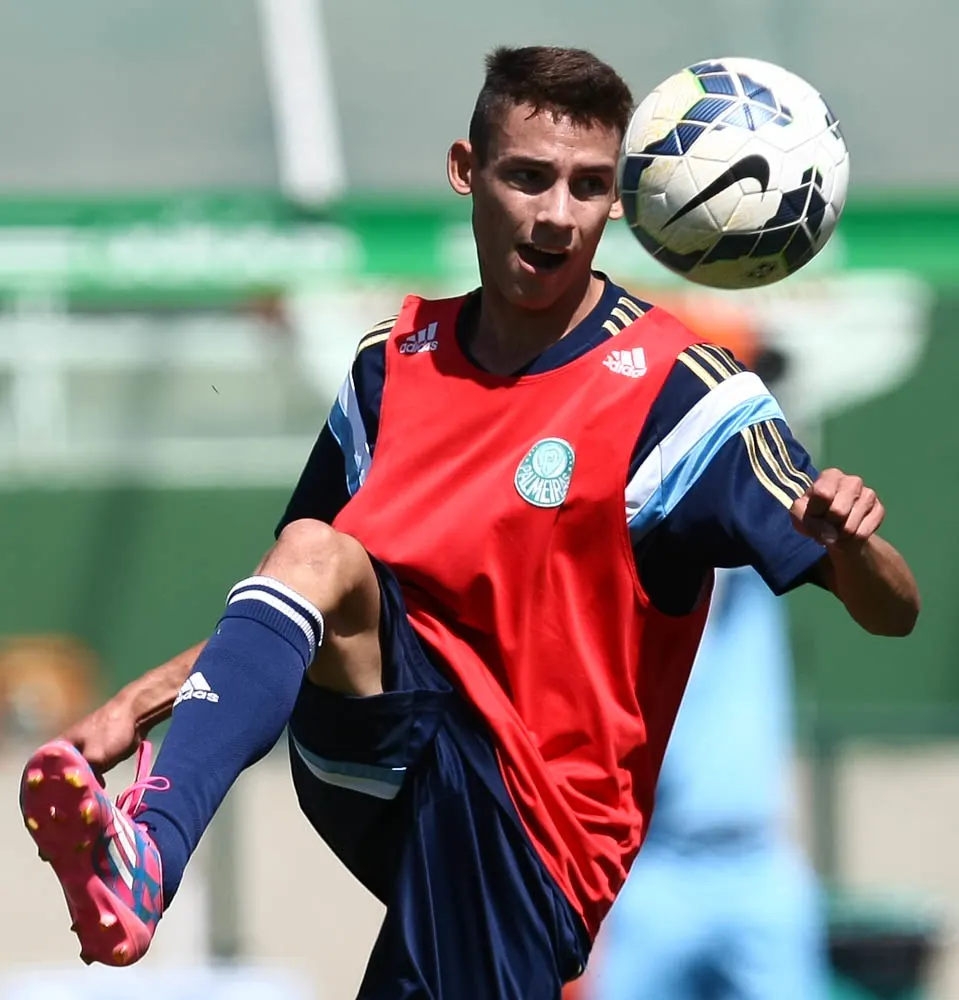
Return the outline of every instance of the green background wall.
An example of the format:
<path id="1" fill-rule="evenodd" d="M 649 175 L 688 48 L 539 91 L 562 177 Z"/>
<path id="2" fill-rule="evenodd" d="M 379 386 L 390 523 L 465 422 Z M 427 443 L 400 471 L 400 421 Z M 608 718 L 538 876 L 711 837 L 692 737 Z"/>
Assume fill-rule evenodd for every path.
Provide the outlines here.
<path id="1" fill-rule="evenodd" d="M 917 575 L 923 598 L 923 610 L 915 633 L 905 641 L 871 638 L 847 623 L 843 610 L 826 595 L 807 588 L 791 597 L 800 691 L 804 702 L 816 701 L 835 714 L 843 729 L 855 731 L 959 732 L 959 492 L 959 294 L 941 294 L 931 317 L 932 329 L 927 351 L 916 375 L 896 392 L 870 401 L 827 423 L 822 460 L 858 472 L 875 487 L 888 508 L 884 534 L 907 555 Z"/>

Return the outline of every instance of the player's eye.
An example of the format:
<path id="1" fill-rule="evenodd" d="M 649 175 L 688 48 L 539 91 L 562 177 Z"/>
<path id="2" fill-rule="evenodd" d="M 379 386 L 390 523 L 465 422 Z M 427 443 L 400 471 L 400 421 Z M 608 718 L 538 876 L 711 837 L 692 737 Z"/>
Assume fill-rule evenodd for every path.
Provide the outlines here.
<path id="1" fill-rule="evenodd" d="M 579 179 L 574 186 L 574 192 L 576 196 L 582 198 L 601 197 L 609 193 L 612 183 L 609 179 L 599 175 L 591 175 Z"/>
<path id="2" fill-rule="evenodd" d="M 545 189 L 549 182 L 543 171 L 535 168 L 527 167 L 519 167 L 509 171 L 507 177 L 508 182 L 515 187 L 524 191 L 539 191 Z"/>

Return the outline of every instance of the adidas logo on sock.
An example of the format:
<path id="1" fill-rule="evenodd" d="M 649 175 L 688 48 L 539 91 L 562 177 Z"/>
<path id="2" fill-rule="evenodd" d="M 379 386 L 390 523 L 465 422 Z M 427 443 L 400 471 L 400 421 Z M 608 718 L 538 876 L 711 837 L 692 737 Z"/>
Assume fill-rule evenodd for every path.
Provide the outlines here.
<path id="1" fill-rule="evenodd" d="M 646 358 L 643 348 L 634 348 L 630 350 L 611 350 L 603 363 L 611 372 L 633 378 L 638 378 L 644 375 L 647 370 Z"/>
<path id="2" fill-rule="evenodd" d="M 181 687 L 174 703 L 174 708 L 183 701 L 190 700 L 205 700 L 212 703 L 218 702 L 220 696 L 212 690 L 202 673 L 194 672 L 187 679 Z"/>
<path id="3" fill-rule="evenodd" d="M 400 354 L 410 354 L 434 351 L 439 347 L 436 339 L 438 323 L 432 322 L 428 327 L 406 337 L 400 346 Z"/>

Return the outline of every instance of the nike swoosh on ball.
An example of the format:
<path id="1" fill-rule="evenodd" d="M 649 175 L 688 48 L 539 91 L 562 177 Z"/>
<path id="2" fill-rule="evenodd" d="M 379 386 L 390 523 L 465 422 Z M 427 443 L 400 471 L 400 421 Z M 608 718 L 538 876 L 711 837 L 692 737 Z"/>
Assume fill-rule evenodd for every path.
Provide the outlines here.
<path id="1" fill-rule="evenodd" d="M 770 177 L 770 167 L 768 161 L 758 153 L 745 157 L 731 166 L 681 208 L 664 224 L 663 229 L 739 181 L 752 177 L 759 182 L 762 192 L 766 192 Z"/>

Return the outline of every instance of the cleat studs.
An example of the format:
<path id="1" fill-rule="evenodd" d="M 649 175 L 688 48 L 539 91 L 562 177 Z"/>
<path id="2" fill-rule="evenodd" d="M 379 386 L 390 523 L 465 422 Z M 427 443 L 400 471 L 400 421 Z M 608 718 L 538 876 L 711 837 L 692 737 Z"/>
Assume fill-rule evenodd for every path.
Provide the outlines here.
<path id="1" fill-rule="evenodd" d="M 126 944 L 120 944 L 113 949 L 112 956 L 118 965 L 124 965 L 127 961 L 128 950 Z"/>
<path id="2" fill-rule="evenodd" d="M 85 823 L 91 825 L 95 822 L 94 811 L 94 804 L 91 800 L 80 807 L 80 814 Z"/>
<path id="3" fill-rule="evenodd" d="M 37 788 L 44 781 L 44 773 L 39 769 L 31 769 L 27 775 L 27 784 L 29 788 Z"/>
<path id="4" fill-rule="evenodd" d="M 64 780 L 73 787 L 80 789 L 86 786 L 80 771 L 74 768 L 64 772 Z"/>
<path id="5" fill-rule="evenodd" d="M 76 922 L 72 922 L 70 927 L 70 931 L 74 933 L 78 933 L 79 927 L 79 926 Z"/>
<path id="6" fill-rule="evenodd" d="M 118 919 L 116 915 L 111 913 L 105 913 L 100 917 L 99 924 L 102 930 L 107 930 L 116 925 Z M 124 948 L 122 945 L 117 948 Z"/>
<path id="7" fill-rule="evenodd" d="M 58 820 L 59 818 L 57 810 L 55 806 L 49 806 L 49 813 L 50 817 L 54 820 Z"/>
<path id="8" fill-rule="evenodd" d="M 29 829 L 34 832 L 39 829 L 39 823 L 32 817 L 28 816 L 26 819 L 26 824 Z"/>
<path id="9" fill-rule="evenodd" d="M 87 965 L 91 965 L 94 959 L 90 956 L 81 951 L 79 958 Z"/>

